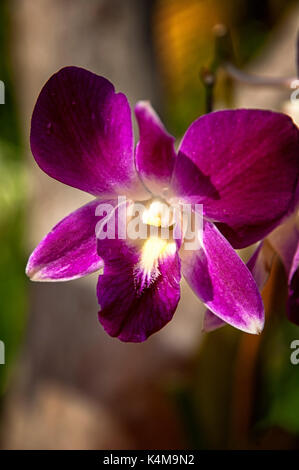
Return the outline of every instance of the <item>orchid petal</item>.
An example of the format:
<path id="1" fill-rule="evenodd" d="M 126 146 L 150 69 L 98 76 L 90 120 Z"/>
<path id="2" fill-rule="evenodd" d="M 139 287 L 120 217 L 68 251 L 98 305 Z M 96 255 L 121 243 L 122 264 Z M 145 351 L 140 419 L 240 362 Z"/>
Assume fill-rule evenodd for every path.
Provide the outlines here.
<path id="1" fill-rule="evenodd" d="M 299 256 L 299 235 L 298 214 L 297 211 L 291 216 L 285 222 L 269 235 L 268 239 L 271 244 L 280 257 L 285 269 L 288 280 L 288 290 L 287 313 L 289 320 L 296 324 L 299 324 L 299 276 L 298 272 Z"/>
<path id="2" fill-rule="evenodd" d="M 136 148 L 136 166 L 139 173 L 146 186 L 155 194 L 162 194 L 168 190 L 174 166 L 176 154 L 174 147 L 174 143 L 175 139 L 166 131 L 158 116 L 148 102 L 142 101 L 135 106 L 135 112 L 139 128 L 139 142 Z"/>
<path id="3" fill-rule="evenodd" d="M 289 275 L 288 283 L 289 287 L 289 293 L 287 307 L 287 312 L 289 320 L 299 326 L 299 242 L 298 242 Z"/>
<path id="4" fill-rule="evenodd" d="M 151 237 L 145 240 L 134 240 L 117 238 L 112 239 L 106 238 L 98 240 L 98 254 L 104 261 L 104 267 L 103 274 L 99 276 L 97 291 L 99 303 L 101 308 L 99 312 L 99 320 L 108 334 L 126 342 L 142 342 L 149 336 L 159 330 L 171 320 L 176 309 L 180 296 L 180 262 L 177 250 L 177 245 L 172 241 Z M 118 220 L 118 213 L 115 218 Z"/>
<path id="5" fill-rule="evenodd" d="M 252 274 L 255 281 L 260 291 L 262 290 L 268 279 L 270 274 L 273 260 L 274 254 L 273 250 L 268 246 L 266 242 L 261 242 L 254 251 L 252 255 L 248 261 L 246 265 Z M 204 319 L 203 330 L 208 332 L 213 331 L 221 327 L 226 325 L 227 323 L 215 315 L 208 309 L 205 313 Z"/>
<path id="6" fill-rule="evenodd" d="M 297 201 L 296 188 L 299 172 L 299 130 L 288 116 L 270 111 L 244 109 L 219 111 L 200 117 L 188 129 L 181 144 L 175 167 L 172 184 L 173 191 L 179 196 L 190 202 L 202 203 L 205 216 L 219 223 L 218 227 L 235 248 L 243 248 L 263 238 L 279 224 L 294 208 Z"/>
<path id="7" fill-rule="evenodd" d="M 31 149 L 36 161 L 42 170 L 52 177 L 64 183 L 95 195 L 115 196 L 119 194 L 134 195 L 140 198 L 146 198 L 147 194 L 140 182 L 134 166 L 133 136 L 130 107 L 124 94 L 115 93 L 113 85 L 106 79 L 84 69 L 76 67 L 67 67 L 54 74 L 44 86 L 39 96 L 33 112 L 31 127 Z"/>
<path id="8" fill-rule="evenodd" d="M 197 251 L 181 250 L 182 272 L 190 286 L 210 310 L 222 320 L 243 331 L 250 333 L 260 333 L 263 328 L 264 320 L 264 310 L 261 298 L 256 284 L 249 270 L 231 246 L 214 225 L 209 222 L 204 222 L 202 245 Z"/>
<path id="9" fill-rule="evenodd" d="M 95 228 L 98 219 L 95 215 L 95 210 L 100 201 L 94 200 L 69 215 L 57 224 L 51 231 L 39 244 L 30 256 L 26 269 L 27 274 L 33 281 L 64 281 L 82 277 L 98 270 L 103 266 L 103 260 L 97 255 Z"/>
<path id="10" fill-rule="evenodd" d="M 293 264 L 293 259 L 296 251 L 299 238 L 299 222 L 297 213 L 295 213 L 287 219 L 283 224 L 278 227 L 269 235 L 268 239 L 270 243 L 278 254 L 285 268 L 286 272 L 288 276 Z"/>

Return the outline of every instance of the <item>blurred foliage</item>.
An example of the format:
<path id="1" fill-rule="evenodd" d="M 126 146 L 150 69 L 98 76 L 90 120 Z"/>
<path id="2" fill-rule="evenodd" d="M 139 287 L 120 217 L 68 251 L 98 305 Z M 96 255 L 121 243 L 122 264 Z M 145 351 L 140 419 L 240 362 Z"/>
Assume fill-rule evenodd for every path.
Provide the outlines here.
<path id="1" fill-rule="evenodd" d="M 268 323 L 264 341 L 260 353 L 259 378 L 259 400 L 256 412 L 256 425 L 259 430 L 264 430 L 270 427 L 276 426 L 295 434 L 299 437 L 299 365 L 292 364 L 290 358 L 293 351 L 290 344 L 295 340 L 299 340 L 299 327 L 289 322 L 285 314 L 285 301 L 287 293 L 286 281 L 282 266 L 277 281 L 277 289 L 273 291 L 271 306 L 271 317 Z"/>
<path id="2" fill-rule="evenodd" d="M 266 429 L 272 426 L 278 426 L 299 436 L 299 366 L 291 363 L 290 356 L 293 351 L 290 347 L 291 342 L 295 339 L 299 339 L 298 327 L 288 322 L 287 319 L 283 319 L 269 335 L 267 347 L 263 355 L 261 379 L 262 402 L 263 404 L 262 415 L 258 424 L 259 428 Z"/>
<path id="3" fill-rule="evenodd" d="M 246 334 L 227 326 L 206 335 L 200 348 L 193 360 L 187 375 L 173 391 L 173 395 L 189 440 L 189 448 L 208 449 L 262 449 L 299 448 L 299 366 L 291 363 L 290 357 L 293 350 L 290 346 L 295 339 L 299 340 L 299 328 L 287 320 L 285 313 L 287 291 L 286 278 L 282 265 L 277 259 L 263 295 L 267 315 L 265 329 L 261 336 Z"/>
<path id="4" fill-rule="evenodd" d="M 21 139 L 14 95 L 9 45 L 10 24 L 7 12 L 7 2 L 3 0 L 0 4 L 0 79 L 5 83 L 5 104 L 0 105 L 0 248 L 0 338 L 5 344 L 5 365 L 0 365 L 0 399 L 5 388 L 19 347 L 24 324 L 26 304 L 26 280 L 24 274 L 25 259 L 23 250 L 24 228 L 25 224 L 24 215 L 24 173 L 22 159 Z"/>
<path id="5" fill-rule="evenodd" d="M 11 159 L 20 160 L 21 156 L 20 150 L 21 136 L 14 91 L 12 76 L 11 52 L 10 29 L 10 20 L 7 7 L 8 3 L 7 0 L 2 0 L 0 3 L 0 78 L 5 84 L 5 105 L 0 105 L 0 135 L 1 141 L 9 142 L 19 148 L 19 150 L 10 154 L 9 158 Z"/>
<path id="6" fill-rule="evenodd" d="M 239 331 L 229 327 L 225 327 L 217 331 L 207 334 L 192 364 L 189 377 L 174 391 L 174 397 L 182 419 L 190 444 L 190 448 L 207 449 L 223 449 L 229 446 L 229 432 L 230 425 L 235 363 L 240 335 Z"/>
<path id="7" fill-rule="evenodd" d="M 225 2 L 218 0 L 157 0 L 152 19 L 152 27 L 154 47 L 156 53 L 158 68 L 163 84 L 162 94 L 166 120 L 171 131 L 178 136 L 182 136 L 186 128 L 194 119 L 206 112 L 205 105 L 205 90 L 199 76 L 201 67 L 209 67 L 214 59 L 214 38 L 213 27 L 218 24 L 225 24 L 232 34 L 234 49 L 233 53 L 235 63 L 240 66 L 244 65 L 258 53 L 270 33 L 281 19 L 284 12 L 290 7 L 295 0 L 229 0 Z M 219 73 L 215 92 L 215 97 L 219 107 L 232 107 L 232 83 L 224 73 Z"/>
<path id="8" fill-rule="evenodd" d="M 188 123 L 204 112 L 204 91 L 199 79 L 199 71 L 201 66 L 209 64 L 213 54 L 213 38 L 212 29 L 214 25 L 220 22 L 221 12 L 225 6 L 223 2 L 219 8 L 214 0 L 203 1 L 189 0 L 182 2 L 178 0 L 162 0 L 157 2 L 153 20 L 153 35 L 156 54 L 163 85 L 163 99 L 168 123 L 171 130 L 177 135 L 182 135 Z"/>

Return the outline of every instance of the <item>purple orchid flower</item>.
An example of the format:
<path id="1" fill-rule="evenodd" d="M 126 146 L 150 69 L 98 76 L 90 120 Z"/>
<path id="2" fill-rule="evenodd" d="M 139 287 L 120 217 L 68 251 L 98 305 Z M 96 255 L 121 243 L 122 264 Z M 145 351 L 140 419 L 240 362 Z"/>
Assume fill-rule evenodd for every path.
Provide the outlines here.
<path id="1" fill-rule="evenodd" d="M 295 191 L 299 176 L 298 129 L 287 115 L 261 110 L 228 110 L 211 113 L 196 120 L 188 129 L 176 153 L 174 146 L 174 138 L 168 134 L 157 116 L 148 103 L 139 102 L 135 109 L 139 130 L 139 140 L 134 153 L 131 111 L 125 95 L 115 92 L 112 84 L 107 80 L 81 68 L 67 67 L 52 76 L 41 91 L 32 116 L 31 149 L 37 163 L 48 175 L 64 183 L 92 194 L 96 199 L 66 217 L 44 238 L 29 258 L 26 274 L 34 280 L 45 281 L 71 280 L 103 268 L 98 284 L 99 319 L 107 333 L 124 341 L 140 342 L 161 328 L 171 320 L 179 302 L 181 273 L 198 296 L 218 318 L 248 333 L 258 333 L 263 329 L 264 311 L 258 287 L 250 271 L 234 250 L 261 240 L 281 222 L 294 208 L 298 198 Z M 134 241 L 126 238 L 96 239 L 95 227 L 98 220 L 95 211 L 100 201 L 109 201 L 118 213 L 117 199 L 118 195 L 125 195 L 129 201 L 144 201 L 150 213 L 159 200 L 171 207 L 173 199 L 186 203 L 203 205 L 203 226 L 201 244 L 195 251 L 187 250 L 183 239 L 176 243 L 158 238 Z M 157 212 L 154 223 L 150 215 L 144 224 L 156 224 Z"/>

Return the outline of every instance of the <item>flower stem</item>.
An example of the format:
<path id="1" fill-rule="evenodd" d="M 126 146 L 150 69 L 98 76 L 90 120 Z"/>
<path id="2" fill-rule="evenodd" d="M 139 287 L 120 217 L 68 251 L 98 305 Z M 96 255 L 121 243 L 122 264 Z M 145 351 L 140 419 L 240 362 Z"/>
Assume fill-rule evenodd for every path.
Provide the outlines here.
<path id="1" fill-rule="evenodd" d="M 209 113 L 213 111 L 214 101 L 214 93 L 215 79 L 215 75 L 210 69 L 206 68 L 202 68 L 200 72 L 200 77 L 203 83 L 205 90 L 205 114 Z"/>

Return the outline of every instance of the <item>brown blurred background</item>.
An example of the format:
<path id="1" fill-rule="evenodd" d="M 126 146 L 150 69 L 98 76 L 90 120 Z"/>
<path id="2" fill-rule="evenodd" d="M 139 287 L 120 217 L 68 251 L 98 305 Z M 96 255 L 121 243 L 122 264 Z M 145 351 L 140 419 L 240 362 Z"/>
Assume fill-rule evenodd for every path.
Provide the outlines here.
<path id="1" fill-rule="evenodd" d="M 0 78 L 6 86 L 6 104 L 0 106 L 0 209 L 1 257 L 0 264 L 0 338 L 6 345 L 6 365 L 0 365 L 1 402 L 0 428 L 2 448 L 43 449 L 98 449 L 258 448 L 295 448 L 299 446 L 299 368 L 289 364 L 289 345 L 291 340 L 299 337 L 299 331 L 283 319 L 285 281 L 278 266 L 264 293 L 269 318 L 265 332 L 260 338 L 252 338 L 229 327 L 208 335 L 201 334 L 203 307 L 184 283 L 182 287 L 182 299 L 173 321 L 143 344 L 125 344 L 107 336 L 97 321 L 96 276 L 65 283 L 29 283 L 24 274 L 26 259 L 39 240 L 64 216 L 89 200 L 88 196 L 51 179 L 37 168 L 29 148 L 30 117 L 38 94 L 46 80 L 60 68 L 67 65 L 82 66 L 110 79 L 119 91 L 126 93 L 132 106 L 138 99 L 149 99 L 160 113 L 169 129 L 179 139 L 192 120 L 205 112 L 205 90 L 199 74 L 202 67 L 209 67 L 215 50 L 214 25 L 221 23 L 227 25 L 232 35 L 231 60 L 244 70 L 261 75 L 290 76 L 295 75 L 295 42 L 299 16 L 299 2 L 282 0 L 183 0 L 2 0 L 0 7 Z M 224 71 L 220 71 L 215 90 L 215 107 L 261 107 L 280 110 L 288 104 L 289 90 L 251 86 L 233 82 Z M 279 299 L 275 297 L 277 278 L 280 286 Z"/>

